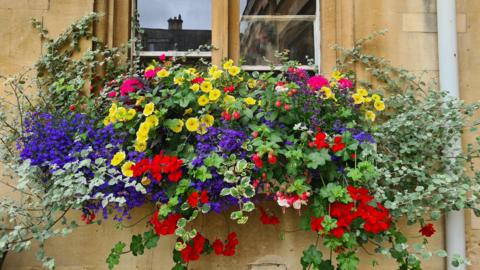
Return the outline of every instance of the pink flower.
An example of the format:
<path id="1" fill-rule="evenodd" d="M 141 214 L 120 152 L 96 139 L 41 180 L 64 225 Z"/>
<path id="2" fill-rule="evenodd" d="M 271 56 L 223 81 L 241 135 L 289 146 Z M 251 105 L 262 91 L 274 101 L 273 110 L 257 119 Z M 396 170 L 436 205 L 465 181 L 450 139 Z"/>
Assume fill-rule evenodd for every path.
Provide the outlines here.
<path id="1" fill-rule="evenodd" d="M 156 73 L 155 74 L 155 70 L 150 69 L 150 70 L 145 71 L 144 75 L 146 79 L 150 79 L 155 77 Z"/>
<path id="2" fill-rule="evenodd" d="M 310 78 L 307 83 L 311 88 L 313 90 L 318 90 L 322 88 L 324 86 L 328 85 L 328 80 L 324 77 L 320 75 L 317 75 Z"/>
<path id="3" fill-rule="evenodd" d="M 338 81 L 339 82 L 340 88 L 346 88 L 348 89 L 353 87 L 353 83 L 350 80 L 343 78 Z"/>
<path id="4" fill-rule="evenodd" d="M 135 78 L 126 79 L 120 87 L 120 93 L 122 96 L 126 96 L 130 93 L 134 92 L 139 89 L 142 89 L 144 86 L 142 82 L 139 79 Z"/>
<path id="5" fill-rule="evenodd" d="M 107 94 L 109 98 L 113 98 L 117 96 L 119 94 L 115 91 L 112 91 Z"/>
<path id="6" fill-rule="evenodd" d="M 165 61 L 166 57 L 166 55 L 165 54 L 161 54 L 159 57 L 160 62 L 161 61 Z"/>

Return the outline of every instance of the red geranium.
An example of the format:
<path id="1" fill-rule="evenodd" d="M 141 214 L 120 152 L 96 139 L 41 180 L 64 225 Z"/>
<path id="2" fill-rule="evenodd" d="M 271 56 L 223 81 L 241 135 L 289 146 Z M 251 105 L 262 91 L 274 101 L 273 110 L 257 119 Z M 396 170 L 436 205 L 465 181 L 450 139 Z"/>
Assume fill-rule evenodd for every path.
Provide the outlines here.
<path id="1" fill-rule="evenodd" d="M 222 240 L 217 239 L 213 242 L 212 247 L 216 255 L 221 255 L 223 252 L 224 246 L 222 242 L 220 241 Z"/>
<path id="2" fill-rule="evenodd" d="M 188 204 L 193 208 L 196 208 L 198 206 L 199 196 L 198 192 L 197 191 L 193 191 L 195 192 L 192 192 L 189 196 L 187 200 Z"/>
<path id="3" fill-rule="evenodd" d="M 268 215 L 265 210 L 261 207 L 259 207 L 259 209 L 261 213 L 260 219 L 262 223 L 262 224 L 269 225 L 278 225 L 280 222 L 279 218 L 277 216 L 273 215 Z"/>
<path id="4" fill-rule="evenodd" d="M 431 237 L 436 231 L 432 223 L 427 223 L 429 224 L 424 225 L 419 231 L 422 235 L 427 237 Z"/>
<path id="5" fill-rule="evenodd" d="M 313 217 L 311 217 L 311 228 L 313 231 L 320 232 L 324 230 L 322 223 L 324 219 L 323 215 L 322 217 L 317 218 Z"/>
<path id="6" fill-rule="evenodd" d="M 193 239 L 193 244 L 188 244 L 181 252 L 182 257 L 185 262 L 188 262 L 198 260 L 200 257 L 200 255 L 203 251 L 205 242 L 205 238 L 199 233 L 197 233 L 197 234 Z"/>
<path id="7" fill-rule="evenodd" d="M 209 198 L 208 193 L 206 190 L 203 190 L 201 193 L 200 198 L 200 202 L 203 204 L 205 204 L 209 202 Z"/>
<path id="8" fill-rule="evenodd" d="M 150 223 L 154 226 L 154 229 L 157 235 L 169 235 L 174 233 L 177 227 L 177 222 L 182 216 L 179 214 L 172 214 L 162 221 L 158 220 L 159 213 L 158 209 L 152 216 L 150 219 Z"/>
<path id="9" fill-rule="evenodd" d="M 163 154 L 161 151 L 160 154 L 156 155 L 152 160 L 148 159 L 143 159 L 138 162 L 132 166 L 133 176 L 136 177 L 143 176 L 145 173 L 150 172 L 152 177 L 157 181 L 160 181 L 163 177 L 164 174 L 167 175 L 168 180 L 172 182 L 178 182 L 182 178 L 183 174 L 181 168 L 184 161 L 175 156 L 168 156 Z"/>
<path id="10" fill-rule="evenodd" d="M 343 138 L 340 136 L 336 136 L 334 139 L 334 144 L 332 148 L 332 149 L 334 153 L 338 152 L 342 150 L 346 147 L 346 144 L 342 142 Z"/>
<path id="11" fill-rule="evenodd" d="M 315 138 L 315 142 L 314 142 L 317 148 L 317 149 L 321 150 L 320 149 L 324 148 L 328 149 L 330 147 L 328 143 L 326 141 L 326 133 L 320 131 L 316 134 Z"/>
<path id="12" fill-rule="evenodd" d="M 226 256 L 232 256 L 235 254 L 236 250 L 236 246 L 237 246 L 239 242 L 237 238 L 237 234 L 235 232 L 231 232 L 227 237 L 227 241 L 225 245 L 225 250 L 223 251 L 223 255 Z"/>

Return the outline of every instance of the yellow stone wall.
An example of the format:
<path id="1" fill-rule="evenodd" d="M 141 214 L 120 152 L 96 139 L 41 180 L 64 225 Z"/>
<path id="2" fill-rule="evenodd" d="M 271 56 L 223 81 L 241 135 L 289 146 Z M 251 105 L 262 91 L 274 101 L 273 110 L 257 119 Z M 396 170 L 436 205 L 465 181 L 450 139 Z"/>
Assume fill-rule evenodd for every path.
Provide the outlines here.
<path id="1" fill-rule="evenodd" d="M 337 54 L 329 47 L 335 43 L 345 46 L 351 46 L 354 40 L 368 35 L 377 30 L 388 29 L 388 34 L 367 46 L 368 51 L 390 59 L 395 64 L 419 73 L 424 71 L 434 79 L 438 76 L 435 0 L 321 0 L 322 70 L 327 73 L 333 66 Z M 0 74 L 13 74 L 29 67 L 42 52 L 42 45 L 37 34 L 29 24 L 32 17 L 42 21 L 52 36 L 62 32 L 70 23 L 94 10 L 104 12 L 105 16 L 95 27 L 96 33 L 109 45 L 118 46 L 129 38 L 128 20 L 130 4 L 128 0 L 0 0 Z M 219 257 L 211 255 L 192 265 L 192 269 L 206 270 L 215 269 L 299 269 L 299 258 L 302 250 L 315 241 L 315 234 L 297 231 L 298 212 L 289 210 L 284 216 L 278 208 L 266 204 L 281 217 L 281 225 L 277 227 L 261 225 L 256 212 L 248 224 L 243 226 L 235 225 L 224 215 L 210 214 L 197 220 L 198 228 L 209 238 L 224 238 L 229 231 L 238 231 L 240 242 L 237 255 L 229 258 Z M 101 226 L 82 226 L 66 238 L 48 241 L 46 252 L 56 258 L 58 269 L 81 270 L 106 269 L 105 259 L 114 243 L 121 240 L 128 241 L 131 234 L 143 232 L 145 223 L 121 230 L 114 230 L 111 219 Z M 477 101 L 480 97 L 476 87 L 480 84 L 480 54 L 477 47 L 480 42 L 480 0 L 457 0 L 461 97 L 468 101 Z M 170 269 L 172 262 L 170 257 L 174 238 L 161 238 L 159 247 L 139 257 L 128 255 L 121 258 L 121 265 L 116 269 Z M 480 222 L 467 213 L 468 251 L 473 264 L 469 269 L 480 269 Z M 18 254 L 8 254 L 4 269 L 13 270 L 42 269 L 35 258 L 34 251 Z M 394 269 L 393 263 L 380 256 L 371 256 L 374 247 L 368 247 L 362 253 L 362 269 L 371 269 L 370 263 L 374 258 L 380 262 L 380 266 L 374 269 Z M 440 223 L 435 225 L 439 231 L 429 240 L 432 251 L 444 247 L 444 226 Z M 443 259 L 434 258 L 425 263 L 425 269 L 445 269 Z M 135 212 L 131 223 L 153 211 L 146 207 Z M 405 227 L 408 236 L 417 236 L 418 227 Z M 79 213 L 72 213 L 71 217 L 78 218 Z M 465 143 L 473 138 L 465 137 Z"/>

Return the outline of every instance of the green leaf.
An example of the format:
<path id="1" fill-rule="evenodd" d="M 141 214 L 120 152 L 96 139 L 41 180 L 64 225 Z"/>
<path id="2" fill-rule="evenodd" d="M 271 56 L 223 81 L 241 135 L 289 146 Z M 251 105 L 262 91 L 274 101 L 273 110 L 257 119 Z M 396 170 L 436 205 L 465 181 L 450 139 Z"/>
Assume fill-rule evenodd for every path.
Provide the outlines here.
<path id="1" fill-rule="evenodd" d="M 130 246 L 130 249 L 131 251 L 134 256 L 141 255 L 145 252 L 144 251 L 143 239 L 141 235 L 133 235 L 132 238 Z"/>
<path id="2" fill-rule="evenodd" d="M 301 264 L 303 268 L 304 269 L 308 269 L 311 265 L 318 268 L 322 262 L 322 254 L 314 245 L 310 245 L 307 249 L 303 251 L 303 255 L 301 258 Z"/>
<path id="3" fill-rule="evenodd" d="M 326 161 L 330 160 L 330 157 L 327 150 L 323 149 L 319 150 L 321 151 L 316 151 L 309 154 L 307 158 L 308 162 L 307 163 L 307 167 L 312 169 L 316 169 L 320 166 L 322 166 L 326 164 Z"/>
<path id="4" fill-rule="evenodd" d="M 151 230 L 146 232 L 145 232 L 143 236 L 144 240 L 144 244 L 145 248 L 150 249 L 154 248 L 157 246 L 159 238 L 159 236 L 157 236 L 153 230 Z"/>
<path id="5" fill-rule="evenodd" d="M 126 246 L 126 244 L 122 242 L 118 242 L 111 250 L 111 252 L 107 258 L 106 260 L 109 269 L 113 269 L 115 266 L 119 264 L 120 260 L 120 255 L 123 251 Z"/>

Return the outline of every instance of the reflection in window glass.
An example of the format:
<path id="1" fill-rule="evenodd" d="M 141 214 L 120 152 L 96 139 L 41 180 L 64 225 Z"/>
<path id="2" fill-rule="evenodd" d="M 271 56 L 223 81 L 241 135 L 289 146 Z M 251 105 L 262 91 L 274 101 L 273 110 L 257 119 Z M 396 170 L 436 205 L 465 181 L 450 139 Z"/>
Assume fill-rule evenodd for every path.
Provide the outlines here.
<path id="1" fill-rule="evenodd" d="M 278 59 L 275 59 L 275 51 L 281 52 L 285 50 L 289 50 L 291 59 L 297 60 L 303 64 L 307 63 L 306 58 L 314 58 L 315 54 L 314 35 L 314 28 L 316 4 L 316 0 L 241 0 L 240 3 L 241 10 L 240 37 L 241 56 L 244 60 L 244 65 L 268 65 L 270 61 L 275 64 L 279 64 Z"/>
<path id="2" fill-rule="evenodd" d="M 196 49 L 202 45 L 211 45 L 211 0 L 137 0 L 137 7 L 140 17 L 140 26 L 143 30 L 142 41 L 143 51 L 187 51 L 191 49 Z"/>

